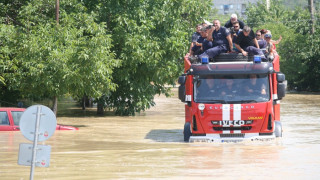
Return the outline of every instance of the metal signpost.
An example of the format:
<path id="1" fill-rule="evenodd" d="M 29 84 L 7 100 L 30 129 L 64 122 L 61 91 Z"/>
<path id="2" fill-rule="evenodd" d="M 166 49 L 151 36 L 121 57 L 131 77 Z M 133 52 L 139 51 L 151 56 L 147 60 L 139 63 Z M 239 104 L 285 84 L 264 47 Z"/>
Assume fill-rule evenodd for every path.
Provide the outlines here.
<path id="1" fill-rule="evenodd" d="M 30 180 L 34 180 L 33 179 L 34 170 L 35 166 L 42 167 L 49 167 L 50 158 L 51 146 L 45 145 L 39 145 L 36 143 L 46 140 L 51 137 L 54 133 L 56 129 L 56 118 L 54 114 L 48 107 L 41 105 L 35 105 L 26 109 L 22 115 L 20 120 L 20 124 L 19 124 L 21 132 L 27 140 L 33 141 L 33 144 L 20 144 L 19 150 L 19 154 L 18 163 L 20 165 L 31 166 L 30 176 Z"/>

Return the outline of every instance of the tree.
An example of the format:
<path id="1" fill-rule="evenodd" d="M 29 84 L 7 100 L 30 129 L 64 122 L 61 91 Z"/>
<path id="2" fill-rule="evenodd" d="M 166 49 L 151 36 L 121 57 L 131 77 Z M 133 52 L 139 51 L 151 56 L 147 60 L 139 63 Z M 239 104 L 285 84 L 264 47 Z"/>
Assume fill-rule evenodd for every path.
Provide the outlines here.
<path id="1" fill-rule="evenodd" d="M 7 105 L 9 106 L 16 105 L 16 103 L 10 103 L 12 102 L 16 102 L 16 101 L 20 96 L 18 92 L 9 88 L 8 83 L 8 82 L 10 75 L 10 73 L 15 71 L 18 67 L 17 66 L 17 61 L 11 59 L 14 57 L 16 53 L 16 49 L 14 45 L 16 41 L 16 31 L 14 27 L 15 26 L 10 25 L 0 24 L 0 95 L 1 105 Z"/>
<path id="2" fill-rule="evenodd" d="M 97 98 L 115 110 L 118 114 L 127 115 L 144 110 L 154 105 L 153 98 L 155 94 L 164 94 L 169 95 L 170 90 L 167 85 L 174 85 L 178 76 L 182 71 L 182 58 L 187 51 L 191 34 L 196 24 L 202 22 L 211 8 L 209 1 L 185 0 L 131 0 L 127 1 L 109 0 L 98 0 L 94 1 L 86 0 L 70 0 L 60 1 L 60 15 L 59 27 L 56 26 L 54 2 L 50 0 L 35 0 L 31 1 L 13 0 L 0 5 L 3 25 L 13 24 L 17 34 L 13 42 L 14 55 L 9 58 L 18 67 L 8 73 L 8 87 L 21 92 L 24 97 L 32 97 L 37 96 L 55 98 L 67 93 L 77 98 L 81 98 L 85 95 Z"/>
<path id="3" fill-rule="evenodd" d="M 271 0 L 270 3 L 270 7 L 268 11 L 265 1 L 265 0 L 261 0 L 256 3 L 258 4 L 250 4 L 246 11 L 247 20 L 247 24 L 251 27 L 253 28 L 255 27 L 262 26 L 267 23 L 272 23 L 277 24 L 287 20 L 288 19 L 290 14 L 288 12 L 284 6 L 281 0 Z"/>
<path id="4" fill-rule="evenodd" d="M 16 26 L 19 32 L 15 46 L 17 46 L 14 61 L 18 62 L 19 66 L 14 72 L 10 74 L 10 86 L 18 90 L 27 97 L 37 96 L 44 97 L 49 97 L 57 100 L 58 97 L 68 93 L 76 97 L 81 97 L 85 94 L 92 97 L 98 97 L 115 89 L 117 85 L 112 82 L 113 67 L 114 68 L 120 65 L 120 61 L 115 59 L 113 54 L 110 49 L 112 47 L 110 35 L 107 35 L 105 29 L 105 23 L 95 23 L 96 14 L 92 13 L 86 13 L 86 8 L 82 4 L 75 0 L 64 1 L 60 7 L 61 17 L 59 27 L 56 26 L 53 6 L 51 1 L 42 1 L 33 1 L 22 7 L 16 20 L 20 22 L 21 26 Z"/>
<path id="5" fill-rule="evenodd" d="M 187 51 L 190 37 L 192 32 L 196 24 L 202 22 L 204 17 L 209 13 L 210 6 L 208 1 L 184 0 L 156 0 L 124 1 L 113 0 L 105 1 L 101 0 L 93 5 L 91 1 L 85 1 L 87 5 L 93 11 L 99 13 L 99 21 L 106 22 L 108 31 L 112 34 L 113 43 L 114 45 L 112 49 L 116 54 L 116 58 L 122 60 L 122 66 L 115 69 L 113 76 L 114 82 L 118 85 L 117 89 L 109 94 L 105 99 L 109 107 L 114 108 L 117 114 L 127 115 L 142 111 L 154 105 L 153 97 L 157 94 L 164 94 L 169 95 L 170 89 L 166 85 L 174 85 L 178 76 L 182 71 L 181 59 Z"/>
<path id="6" fill-rule="evenodd" d="M 282 1 L 272 0 L 270 10 L 268 11 L 263 4 L 263 1 L 259 2 L 256 6 L 252 5 L 247 9 L 248 23 L 253 27 L 260 29 L 264 28 L 271 30 L 273 39 L 277 39 L 280 35 L 284 36 L 282 42 L 277 46 L 277 50 L 281 57 L 280 61 L 281 65 L 281 70 L 286 74 L 286 78 L 288 81 L 288 85 L 290 89 L 294 89 L 308 91 L 320 91 L 320 84 L 314 79 L 319 79 L 320 75 L 320 65 L 319 61 L 320 57 L 318 44 L 320 40 L 318 31 L 314 35 L 310 35 L 311 27 L 309 23 L 311 19 L 308 9 L 302 9 L 301 7 L 297 7 L 293 10 L 285 8 L 282 3 Z M 319 24 L 317 24 L 315 28 L 319 28 Z"/>

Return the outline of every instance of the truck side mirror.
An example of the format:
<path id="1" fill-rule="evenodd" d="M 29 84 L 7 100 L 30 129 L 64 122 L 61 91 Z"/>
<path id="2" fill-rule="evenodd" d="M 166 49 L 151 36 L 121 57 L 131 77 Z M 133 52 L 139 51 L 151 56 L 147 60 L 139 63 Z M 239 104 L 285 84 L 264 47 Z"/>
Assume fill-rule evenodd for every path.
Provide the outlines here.
<path id="1" fill-rule="evenodd" d="M 179 76 L 178 82 L 179 84 L 184 85 L 186 81 L 186 77 L 184 73 L 183 75 Z"/>
<path id="2" fill-rule="evenodd" d="M 180 102 L 185 102 L 185 88 L 186 76 L 185 74 L 181 74 L 183 75 L 179 76 L 178 82 L 180 85 L 178 91 L 179 89 L 178 93 L 179 99 L 182 101 Z"/>
<path id="3" fill-rule="evenodd" d="M 278 99 L 281 100 L 284 96 L 285 98 L 286 90 L 286 84 L 284 83 L 278 83 L 277 86 L 277 91 Z"/>
<path id="4" fill-rule="evenodd" d="M 182 84 L 180 85 L 178 91 L 179 89 L 178 93 L 179 99 L 182 101 L 180 102 L 185 102 L 185 86 L 186 85 Z"/>
<path id="5" fill-rule="evenodd" d="M 185 102 L 186 101 L 185 97 L 186 99 L 186 87 L 185 85 L 187 77 L 186 74 L 181 74 L 183 75 L 179 76 L 178 83 L 180 84 L 179 89 L 179 98 L 181 102 Z"/>
<path id="6" fill-rule="evenodd" d="M 277 76 L 276 77 L 278 82 L 281 82 L 285 81 L 285 74 L 281 73 L 277 73 Z"/>

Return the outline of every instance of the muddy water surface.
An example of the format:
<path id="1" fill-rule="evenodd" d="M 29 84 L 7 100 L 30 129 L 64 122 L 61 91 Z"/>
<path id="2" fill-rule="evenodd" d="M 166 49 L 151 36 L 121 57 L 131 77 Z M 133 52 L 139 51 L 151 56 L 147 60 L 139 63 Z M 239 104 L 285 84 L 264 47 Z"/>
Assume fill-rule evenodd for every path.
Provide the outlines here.
<path id="1" fill-rule="evenodd" d="M 58 124 L 81 125 L 80 131 L 58 131 L 48 140 L 41 144 L 52 145 L 50 168 L 35 168 L 34 179 L 61 179 L 65 180 L 92 179 L 198 179 L 302 179 L 320 179 L 320 95 L 306 95 L 288 94 L 282 102 L 281 118 L 284 131 L 283 138 L 271 141 L 259 142 L 227 143 L 216 144 L 196 143 L 184 143 L 182 131 L 184 123 L 184 106 L 175 96 L 171 98 L 160 97 L 156 98 L 157 105 L 152 109 L 133 117 L 58 117 Z M 24 138 L 20 132 L 0 132 L 0 179 L 29 179 L 30 167 L 17 165 L 19 143 L 31 143 Z"/>

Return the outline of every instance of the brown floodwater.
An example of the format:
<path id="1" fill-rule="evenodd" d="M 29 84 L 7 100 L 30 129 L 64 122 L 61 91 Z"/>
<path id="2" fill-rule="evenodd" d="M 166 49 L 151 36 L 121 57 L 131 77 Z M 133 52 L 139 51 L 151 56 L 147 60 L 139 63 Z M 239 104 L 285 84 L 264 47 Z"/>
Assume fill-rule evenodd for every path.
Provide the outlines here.
<path id="1" fill-rule="evenodd" d="M 76 125 L 81 127 L 79 131 L 57 131 L 49 140 L 39 143 L 52 146 L 50 164 L 48 168 L 35 167 L 34 179 L 58 180 L 101 179 L 225 179 L 255 180 L 260 179 L 295 179 L 316 180 L 320 179 L 320 95 L 300 94 L 287 94 L 282 103 L 281 116 L 283 131 L 283 137 L 275 140 L 233 143 L 183 143 L 184 104 L 179 101 L 176 95 L 170 98 L 156 97 L 156 106 L 147 111 L 132 117 L 109 116 L 101 117 L 88 116 L 84 117 L 58 117 L 57 121 L 61 124 Z M 16 180 L 29 179 L 30 173 L 30 166 L 21 166 L 17 164 L 19 147 L 19 143 L 31 143 L 23 137 L 20 132 L 0 132 L 0 179 L 11 179 Z"/>

